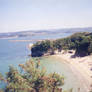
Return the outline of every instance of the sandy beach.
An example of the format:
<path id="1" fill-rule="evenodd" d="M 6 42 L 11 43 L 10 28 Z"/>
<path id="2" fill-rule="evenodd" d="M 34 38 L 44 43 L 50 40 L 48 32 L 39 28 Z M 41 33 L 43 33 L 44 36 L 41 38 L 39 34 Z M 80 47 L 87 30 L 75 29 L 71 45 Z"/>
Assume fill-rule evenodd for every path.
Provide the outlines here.
<path id="1" fill-rule="evenodd" d="M 74 55 L 74 51 L 72 51 L 73 53 L 69 53 L 69 51 L 66 52 L 62 51 L 62 52 L 55 55 L 53 55 L 61 60 L 62 63 L 62 61 L 67 64 L 68 64 L 68 65 L 71 69 L 75 76 L 75 78 L 76 76 L 78 80 L 75 80 L 80 82 L 79 88 L 79 92 L 83 92 L 83 91 L 80 90 L 84 90 L 84 92 L 85 92 L 89 92 L 92 88 L 92 55 L 83 57 L 78 57 L 72 58 L 73 54 Z"/>

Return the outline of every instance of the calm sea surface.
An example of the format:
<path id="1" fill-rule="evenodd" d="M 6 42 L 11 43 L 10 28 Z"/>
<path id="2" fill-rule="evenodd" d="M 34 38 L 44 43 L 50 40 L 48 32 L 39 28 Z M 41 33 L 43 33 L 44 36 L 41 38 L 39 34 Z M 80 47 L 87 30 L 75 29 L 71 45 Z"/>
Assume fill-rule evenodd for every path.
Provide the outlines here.
<path id="1" fill-rule="evenodd" d="M 25 61 L 29 59 L 28 55 L 31 53 L 27 47 L 30 42 L 13 42 L 9 41 L 12 39 L 0 39 L 0 71 L 4 76 L 7 71 L 8 73 L 9 66 L 12 65 L 16 67 L 18 67 L 18 64 L 23 63 L 27 62 Z M 47 58 L 43 57 L 42 59 L 41 57 L 41 62 L 42 66 L 45 66 L 47 70 L 48 73 L 52 72 L 56 72 L 60 74 L 65 76 L 65 85 L 62 87 L 65 89 L 74 88 L 74 92 L 78 92 L 76 90 L 78 86 L 78 81 L 76 81 L 76 79 L 69 68 L 64 63 L 58 62 L 61 60 L 55 59 L 51 58 L 53 57 L 49 57 Z M 34 39 L 43 39 L 52 38 L 50 39 L 55 38 L 53 39 L 58 38 L 65 37 L 71 34 L 67 33 L 61 33 L 63 34 L 51 35 L 35 36 L 23 38 L 16 38 L 11 40 L 28 40 L 26 39 L 30 40 L 31 38 L 31 40 Z M 0 84 L 0 87 L 4 86 Z"/>

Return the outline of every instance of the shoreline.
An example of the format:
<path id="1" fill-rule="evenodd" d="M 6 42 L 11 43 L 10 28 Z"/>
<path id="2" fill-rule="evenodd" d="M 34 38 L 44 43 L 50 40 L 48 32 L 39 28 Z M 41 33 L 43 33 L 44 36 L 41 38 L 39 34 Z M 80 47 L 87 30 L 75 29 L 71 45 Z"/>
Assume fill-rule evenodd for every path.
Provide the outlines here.
<path id="1" fill-rule="evenodd" d="M 78 80 L 76 80 L 80 82 L 79 88 L 80 87 L 79 91 L 80 90 L 79 92 L 81 92 L 81 89 L 84 89 L 84 92 L 89 92 L 92 88 L 92 59 L 91 61 L 92 57 L 92 54 L 91 56 L 79 57 L 73 58 L 70 56 L 74 55 L 74 50 L 73 53 L 69 53 L 69 52 L 64 53 L 64 51 L 62 51 L 62 52 L 52 56 L 59 58 L 61 61 L 62 63 L 62 61 L 66 64 L 68 65 L 72 72 L 75 76 L 75 78 L 76 76 Z"/>

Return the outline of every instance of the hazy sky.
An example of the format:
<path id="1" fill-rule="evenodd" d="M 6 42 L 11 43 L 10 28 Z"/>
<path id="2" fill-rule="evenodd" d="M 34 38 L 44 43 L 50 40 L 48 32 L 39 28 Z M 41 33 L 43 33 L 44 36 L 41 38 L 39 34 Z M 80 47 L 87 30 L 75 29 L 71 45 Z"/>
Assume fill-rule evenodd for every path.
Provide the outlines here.
<path id="1" fill-rule="evenodd" d="M 0 32 L 11 32 L 18 31 L 31 30 L 48 29 L 56 29 L 63 28 L 80 27 L 92 27 L 92 0 L 0 0 Z"/>

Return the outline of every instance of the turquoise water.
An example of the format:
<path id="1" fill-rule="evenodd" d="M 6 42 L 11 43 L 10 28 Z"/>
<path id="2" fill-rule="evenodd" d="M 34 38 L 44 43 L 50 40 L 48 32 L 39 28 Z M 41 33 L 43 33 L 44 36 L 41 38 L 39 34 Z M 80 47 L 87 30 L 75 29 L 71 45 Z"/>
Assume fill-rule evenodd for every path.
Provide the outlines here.
<path id="1" fill-rule="evenodd" d="M 10 65 L 12 65 L 16 67 L 18 67 L 18 64 L 23 63 L 27 62 L 25 61 L 29 59 L 28 55 L 31 53 L 27 48 L 27 45 L 31 42 L 12 42 L 8 40 L 10 39 L 0 39 L 0 71 L 4 76 L 6 71 L 7 73 L 8 71 L 8 69 Z M 41 62 L 42 66 L 45 66 L 47 70 L 48 73 L 52 72 L 56 72 L 60 74 L 65 76 L 65 86 L 64 84 L 63 89 L 65 89 L 74 88 L 74 92 L 78 92 L 76 91 L 78 83 L 79 82 L 77 82 L 75 77 L 72 73 L 68 66 L 67 66 L 63 63 L 60 62 L 60 60 L 54 59 L 51 57 L 44 58 L 46 57 L 42 58 L 41 57 Z M 56 39 L 54 38 L 59 38 L 64 37 L 69 35 L 71 34 L 65 33 L 62 34 L 54 35 L 37 36 L 28 37 L 24 38 L 20 38 L 12 39 L 13 40 L 22 40 L 27 39 L 25 40 L 29 39 L 28 40 L 32 39 L 30 40 L 35 39 L 43 39 L 52 38 Z M 4 86 L 0 84 L 0 87 Z"/>
<path id="2" fill-rule="evenodd" d="M 0 39 L 0 72 L 4 74 L 6 71 L 7 73 L 8 66 L 12 64 L 12 65 L 16 66 L 21 63 L 24 63 L 25 61 L 28 57 L 28 56 L 30 53 L 29 49 L 27 47 L 30 42 L 12 42 L 9 40 L 33 40 L 31 39 L 35 40 L 34 39 L 40 40 L 38 39 L 46 39 L 51 38 L 52 39 L 64 37 L 69 35 L 71 35 L 66 33 L 62 33 L 60 34 L 54 35 L 56 34 L 53 35 L 49 34 L 51 35 L 47 35 L 39 36 L 41 35 L 29 37 L 25 37 L 10 39 Z"/>

